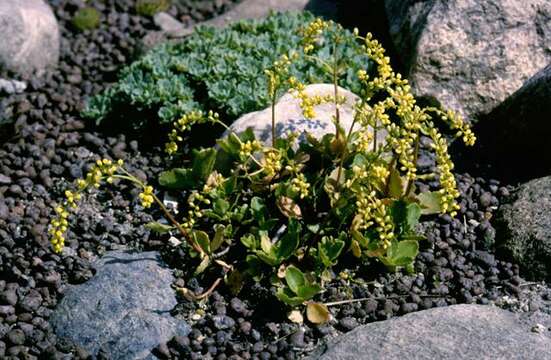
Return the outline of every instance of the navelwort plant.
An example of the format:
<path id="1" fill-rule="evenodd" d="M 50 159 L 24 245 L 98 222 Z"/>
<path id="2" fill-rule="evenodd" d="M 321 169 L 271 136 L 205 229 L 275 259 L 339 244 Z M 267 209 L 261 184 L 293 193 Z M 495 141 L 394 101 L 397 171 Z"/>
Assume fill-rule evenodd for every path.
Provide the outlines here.
<path id="1" fill-rule="evenodd" d="M 171 224 L 152 223 L 147 226 L 158 232 L 178 232 L 185 241 L 183 245 L 196 260 L 196 275 L 201 276 L 220 266 L 223 274 L 202 295 L 181 289 L 188 298 L 198 299 L 206 297 L 224 280 L 235 293 L 250 279 L 270 281 L 281 301 L 291 306 L 309 303 L 307 314 L 312 321 L 322 321 L 310 314 L 327 314 L 322 305 L 310 302 L 335 277 L 332 268 L 346 255 L 362 264 L 378 260 L 391 271 L 402 269 L 412 272 L 422 237 L 415 230 L 421 215 L 440 213 L 456 216 L 458 194 L 446 141 L 435 125 L 433 116 L 443 121 L 469 146 L 476 140 L 468 125 L 455 112 L 417 105 L 407 81 L 393 71 L 381 45 L 368 34 L 365 38 L 353 33 L 373 64 L 356 73 L 362 85 L 355 108 L 354 123 L 348 130 L 341 126 L 339 108 L 344 101 L 339 92 L 339 77 L 347 68 L 347 58 L 341 56 L 339 31 L 340 25 L 317 19 L 302 30 L 302 53 L 312 62 L 320 62 L 334 81 L 334 94 L 330 96 L 306 96 L 305 85 L 289 73 L 289 67 L 298 56 L 297 51 L 285 54 L 265 71 L 268 81 L 268 95 L 273 104 L 288 87 L 300 101 L 304 117 L 315 118 L 315 106 L 322 103 L 333 103 L 335 132 L 318 139 L 307 135 L 307 141 L 299 142 L 297 133 L 278 138 L 273 130 L 271 144 L 261 144 L 250 129 L 240 134 L 233 133 L 218 142 L 218 148 L 196 149 L 189 167 L 177 168 L 162 173 L 158 182 L 165 188 L 181 192 L 187 199 L 184 217 L 176 218 L 156 196 L 153 188 L 127 172 L 122 162 L 98 161 L 86 178 L 78 181 L 76 191 L 67 191 L 67 200 L 57 208 L 58 217 L 52 221 L 51 231 L 53 248 L 59 252 L 63 247 L 69 208 L 75 207 L 82 191 L 116 179 L 131 181 L 142 189 L 140 199 L 145 209 L 157 202 Z M 165 151 L 174 158 L 179 158 L 179 146 L 184 140 L 184 133 L 196 124 L 205 123 L 228 128 L 215 112 L 192 111 L 175 122 Z M 438 174 L 419 174 L 416 166 L 422 134 L 431 139 L 437 162 Z M 438 178 L 441 186 L 437 192 L 417 193 L 414 181 L 427 178 Z M 329 61 L 319 59 L 313 50 L 330 42 L 333 50 Z M 272 130 L 276 127 L 275 107 L 272 106 Z M 385 142 L 377 141 L 378 134 L 385 134 Z"/>

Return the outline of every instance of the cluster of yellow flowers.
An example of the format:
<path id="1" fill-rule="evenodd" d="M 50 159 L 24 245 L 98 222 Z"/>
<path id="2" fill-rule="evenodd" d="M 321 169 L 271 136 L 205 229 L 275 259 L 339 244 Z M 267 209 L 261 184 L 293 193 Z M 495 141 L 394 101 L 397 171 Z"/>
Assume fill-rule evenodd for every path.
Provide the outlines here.
<path id="1" fill-rule="evenodd" d="M 353 143 L 358 152 L 363 153 L 367 153 L 372 148 L 372 144 L 374 137 L 373 133 L 366 131 L 361 131 L 363 132 L 359 132 L 356 138 Z"/>
<path id="2" fill-rule="evenodd" d="M 251 141 L 241 142 L 241 148 L 239 153 L 242 158 L 243 159 L 247 159 L 254 153 L 262 149 L 263 147 L 262 142 L 261 144 L 258 140 L 255 140 Z"/>
<path id="3" fill-rule="evenodd" d="M 294 192 L 298 193 L 300 198 L 302 199 L 308 196 L 309 192 L 310 185 L 307 181 L 304 175 L 305 174 L 300 173 L 295 177 L 291 180 L 291 188 Z"/>
<path id="4" fill-rule="evenodd" d="M 183 229 L 191 229 L 195 224 L 197 220 L 196 219 L 203 217 L 203 211 L 200 206 L 197 202 L 207 205 L 211 203 L 209 199 L 203 194 L 197 191 L 193 191 L 189 196 L 187 201 L 189 207 L 188 214 L 188 218 L 182 224 Z"/>
<path id="5" fill-rule="evenodd" d="M 364 84 L 367 94 L 367 100 L 379 90 L 386 91 L 389 96 L 371 107 L 364 102 L 357 108 L 359 119 L 365 133 L 370 128 L 376 130 L 382 127 L 388 132 L 386 142 L 397 156 L 400 171 L 404 172 L 409 181 L 413 181 L 417 176 L 416 158 L 418 150 L 420 133 L 422 133 L 432 138 L 438 161 L 437 165 L 440 176 L 441 190 L 441 206 L 443 211 L 454 215 L 458 207 L 455 200 L 459 195 L 452 172 L 453 165 L 447 151 L 447 144 L 430 121 L 431 118 L 427 112 L 432 111 L 442 118 L 456 133 L 456 137 L 462 137 L 467 146 L 474 144 L 475 136 L 467 123 L 453 111 L 444 111 L 433 108 L 420 108 L 416 103 L 407 80 L 394 72 L 390 64 L 390 59 L 385 55 L 385 51 L 381 44 L 368 33 L 364 39 L 366 53 L 377 65 L 378 75 L 371 80 L 366 70 L 359 70 L 357 76 Z M 396 114 L 400 119 L 400 125 L 391 122 L 387 113 L 388 109 L 394 109 Z M 358 141 L 363 152 L 367 147 L 366 141 Z"/>
<path id="6" fill-rule="evenodd" d="M 154 187 L 148 185 L 144 186 L 143 190 L 139 195 L 139 199 L 140 197 L 142 207 L 147 208 L 151 207 L 151 206 L 154 202 L 153 188 Z"/>
<path id="7" fill-rule="evenodd" d="M 332 22 L 322 20 L 321 18 L 317 18 L 316 20 L 312 22 L 305 28 L 301 31 L 302 39 L 303 51 L 307 54 L 313 50 L 314 50 L 314 45 L 315 43 L 323 33 L 323 31 L 329 27 Z"/>
<path id="8" fill-rule="evenodd" d="M 263 170 L 268 178 L 272 178 L 276 176 L 282 168 L 282 157 L 280 152 L 276 149 L 269 149 L 264 153 L 264 157 L 262 160 Z"/>
<path id="9" fill-rule="evenodd" d="M 57 215 L 50 223 L 50 227 L 49 231 L 51 238 L 50 240 L 52 245 L 55 252 L 60 253 L 64 247 L 65 239 L 64 235 L 67 230 L 68 226 L 68 220 L 69 212 L 64 207 L 60 205 L 55 208 L 56 214 Z"/>
<path id="10" fill-rule="evenodd" d="M 289 73 L 289 69 L 293 61 L 298 60 L 299 54 L 295 52 L 291 52 L 289 55 L 285 54 L 281 56 L 279 60 L 275 61 L 270 69 L 266 69 L 265 72 L 268 78 L 268 94 L 273 101 L 277 96 L 277 92 L 280 87 Z"/>
<path id="11" fill-rule="evenodd" d="M 358 210 L 355 223 L 359 230 L 366 230 L 374 226 L 379 236 L 380 244 L 383 249 L 387 249 L 390 245 L 394 237 L 394 225 L 388 207 L 383 203 L 381 199 L 378 199 L 375 191 L 370 192 L 372 193 L 367 194 L 363 192 L 358 192 L 357 195 L 356 206 Z"/>
<path id="12" fill-rule="evenodd" d="M 377 40 L 373 38 L 372 34 L 368 33 L 365 38 L 359 37 L 357 29 L 353 29 L 356 36 L 365 42 L 364 47 L 366 54 L 377 64 L 378 76 L 371 80 L 369 76 L 365 70 L 359 70 L 357 74 L 359 79 L 367 84 L 369 89 L 378 90 L 382 90 L 390 87 L 395 77 L 396 77 L 390 64 L 390 58 L 385 55 L 385 51 L 381 44 Z"/>
<path id="13" fill-rule="evenodd" d="M 210 111 L 206 114 L 201 111 L 193 111 L 183 115 L 181 118 L 174 122 L 172 131 L 169 134 L 169 142 L 165 144 L 165 151 L 170 155 L 172 155 L 178 151 L 178 144 L 183 141 L 181 134 L 191 128 L 195 124 L 208 123 L 206 122 L 214 123 L 219 122 L 219 114 L 212 111 Z"/>
<path id="14" fill-rule="evenodd" d="M 432 147 L 436 153 L 436 158 L 440 175 L 440 182 L 441 188 L 439 191 L 441 198 L 440 202 L 443 212 L 448 212 L 451 216 L 455 216 L 459 207 L 456 201 L 460 194 L 456 186 L 456 181 L 452 171 L 454 166 L 447 150 L 447 142 L 432 124 L 429 124 L 428 135 L 433 141 Z"/>
<path id="15" fill-rule="evenodd" d="M 305 85 L 300 82 L 294 77 L 290 77 L 288 81 L 289 85 L 294 97 L 300 100 L 300 105 L 303 114 L 306 119 L 311 119 L 315 118 L 316 114 L 314 108 L 319 105 L 326 103 L 334 103 L 341 104 L 345 102 L 346 100 L 344 96 L 339 96 L 336 101 L 334 96 L 329 94 L 324 96 L 318 95 L 308 95 L 305 91 Z"/>
<path id="16" fill-rule="evenodd" d="M 68 218 L 70 214 L 70 210 L 76 209 L 82 197 L 82 192 L 90 188 L 98 188 L 104 178 L 108 182 L 112 182 L 115 174 L 124 164 L 122 160 L 115 162 L 108 159 L 97 160 L 84 179 L 77 179 L 75 185 L 77 191 L 65 190 L 65 199 L 62 204 L 58 205 L 55 209 L 56 215 L 50 223 L 49 233 L 51 237 L 51 243 L 55 252 L 61 252 L 64 246 L 65 240 L 65 233 L 68 228 Z"/>
<path id="17" fill-rule="evenodd" d="M 435 108 L 430 108 L 430 110 L 434 111 L 440 116 L 442 120 L 448 123 L 452 130 L 457 130 L 455 135 L 457 138 L 462 137 L 464 143 L 471 146 L 476 142 L 476 137 L 470 127 L 462 118 L 459 114 L 452 110 L 448 110 L 445 112 L 439 109 Z"/>

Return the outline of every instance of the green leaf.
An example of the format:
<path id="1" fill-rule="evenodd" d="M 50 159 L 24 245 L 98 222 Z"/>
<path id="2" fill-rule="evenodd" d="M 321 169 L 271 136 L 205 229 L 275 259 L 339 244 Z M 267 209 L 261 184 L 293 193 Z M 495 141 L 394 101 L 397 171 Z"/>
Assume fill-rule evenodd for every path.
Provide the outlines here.
<path id="1" fill-rule="evenodd" d="M 222 198 L 217 198 L 214 202 L 213 209 L 215 213 L 221 216 L 223 216 L 226 214 L 230 207 L 230 203 L 226 200 Z"/>
<path id="2" fill-rule="evenodd" d="M 246 257 L 246 261 L 247 267 L 245 272 L 252 277 L 255 281 L 259 281 L 262 277 L 262 270 L 265 265 L 263 263 L 256 255 L 247 255 Z"/>
<path id="3" fill-rule="evenodd" d="M 253 141 L 255 140 L 255 135 L 252 127 L 248 127 L 246 130 L 239 134 L 239 137 L 242 142 Z"/>
<path id="4" fill-rule="evenodd" d="M 317 284 L 308 284 L 310 285 L 306 285 L 299 288 L 298 291 L 297 295 L 303 299 L 308 300 L 320 292 L 321 292 L 322 288 Z"/>
<path id="5" fill-rule="evenodd" d="M 192 234 L 194 240 L 199 246 L 206 254 L 211 254 L 210 244 L 210 240 L 208 235 L 207 233 L 203 231 L 195 230 Z"/>
<path id="6" fill-rule="evenodd" d="M 282 260 L 281 260 L 277 258 L 271 254 L 268 254 L 262 251 L 257 250 L 255 253 L 258 257 L 261 260 L 267 264 L 271 266 L 276 266 L 280 264 Z"/>
<path id="7" fill-rule="evenodd" d="M 421 215 L 422 210 L 420 206 L 415 203 L 411 203 L 406 206 L 406 231 L 409 232 L 414 231 L 414 230 L 418 223 Z"/>
<path id="8" fill-rule="evenodd" d="M 260 214 L 264 215 L 266 208 L 263 199 L 262 199 L 258 197 L 253 197 L 251 200 L 251 210 L 252 208 L 254 214 Z"/>
<path id="9" fill-rule="evenodd" d="M 240 238 L 241 243 L 246 247 L 251 250 L 255 250 L 257 249 L 259 244 L 258 243 L 257 239 L 254 235 L 250 234 L 246 234 Z"/>
<path id="10" fill-rule="evenodd" d="M 166 171 L 162 172 L 159 176 L 159 184 L 164 187 L 169 189 L 180 190 L 191 189 L 196 185 L 196 181 L 195 181 L 191 170 L 182 168 L 176 168 Z"/>
<path id="11" fill-rule="evenodd" d="M 210 244 L 211 251 L 213 252 L 215 251 L 223 244 L 224 240 L 224 235 L 226 228 L 225 226 L 220 224 L 216 224 L 215 226 L 214 224 L 215 233 L 214 237 Z"/>
<path id="12" fill-rule="evenodd" d="M 157 222 L 149 222 L 144 226 L 148 229 L 154 232 L 159 234 L 163 234 L 169 232 L 170 230 L 174 229 L 174 226 L 169 226 L 171 225 L 164 224 Z"/>
<path id="13" fill-rule="evenodd" d="M 240 141 L 238 137 L 232 132 L 226 138 L 217 140 L 217 144 L 219 145 L 222 150 L 232 157 L 237 157 L 241 148 Z"/>
<path id="14" fill-rule="evenodd" d="M 306 282 L 305 276 L 299 269 L 292 265 L 291 265 L 286 268 L 285 275 L 286 282 L 290 289 L 296 294 L 298 294 L 300 288 L 303 287 Z"/>
<path id="15" fill-rule="evenodd" d="M 301 305 L 304 301 L 304 299 L 300 297 L 294 296 L 296 295 L 292 293 L 290 289 L 286 288 L 279 288 L 277 291 L 276 295 L 279 300 L 291 306 L 296 306 Z"/>
<path id="16" fill-rule="evenodd" d="M 388 192 L 388 196 L 392 198 L 396 198 L 397 199 L 401 197 L 403 192 L 403 182 L 401 177 L 398 171 L 393 167 L 390 169 L 390 173 L 387 186 Z"/>
<path id="17" fill-rule="evenodd" d="M 207 256 L 205 256 L 195 271 L 195 275 L 201 274 L 203 272 L 207 269 L 210 264 L 210 258 Z"/>
<path id="18" fill-rule="evenodd" d="M 421 207 L 421 214 L 425 215 L 438 214 L 442 212 L 441 203 L 441 194 L 437 192 L 425 192 L 418 195 L 417 194 L 417 198 Z"/>
<path id="19" fill-rule="evenodd" d="M 419 250 L 419 245 L 417 241 L 411 240 L 404 240 L 392 244 L 387 253 L 387 257 L 392 265 L 400 266 L 404 266 L 411 262 L 415 259 L 418 254 Z"/>
<path id="20" fill-rule="evenodd" d="M 272 245 L 271 240 L 267 234 L 267 233 L 263 231 L 261 232 L 260 233 L 260 242 L 261 248 L 264 252 L 268 254 L 272 254 Z"/>
<path id="21" fill-rule="evenodd" d="M 210 149 L 193 150 L 193 162 L 192 169 L 193 177 L 199 180 L 206 181 L 208 177 L 212 172 L 216 161 L 217 151 L 213 148 L 208 148 Z"/>
<path id="22" fill-rule="evenodd" d="M 292 255 L 299 245 L 300 241 L 300 237 L 301 227 L 300 223 L 294 219 L 290 219 L 287 231 L 277 242 L 274 246 L 274 253 L 280 262 L 288 258 Z"/>
<path id="23" fill-rule="evenodd" d="M 336 264 L 336 260 L 340 254 L 345 245 L 345 242 L 341 240 L 328 237 L 324 237 L 318 244 L 318 251 L 322 262 L 325 267 L 329 267 Z"/>
<path id="24" fill-rule="evenodd" d="M 244 283 L 243 276 L 238 270 L 234 270 L 226 277 L 225 282 L 228 287 L 233 295 L 236 296 L 234 295 L 240 294 L 239 293 L 243 287 Z"/>

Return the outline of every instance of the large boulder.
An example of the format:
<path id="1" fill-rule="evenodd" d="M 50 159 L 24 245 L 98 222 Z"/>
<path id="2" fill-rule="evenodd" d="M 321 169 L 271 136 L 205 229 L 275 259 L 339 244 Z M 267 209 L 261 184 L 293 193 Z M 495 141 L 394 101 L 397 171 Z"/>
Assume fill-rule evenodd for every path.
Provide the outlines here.
<path id="1" fill-rule="evenodd" d="M 499 210 L 495 221 L 496 233 L 496 249 L 499 254 L 518 263 L 527 278 L 538 280 L 542 279 L 551 280 L 551 177 L 536 179 L 522 185 L 514 192 L 508 203 L 501 206 Z"/>
<path id="2" fill-rule="evenodd" d="M 432 309 L 409 314 L 390 320 L 372 323 L 358 328 L 336 339 L 334 343 L 320 347 L 309 360 L 329 360 L 400 359 L 447 359 L 451 360 L 474 359 L 551 359 L 551 339 L 547 333 L 541 334 L 530 331 L 535 324 L 523 319 L 511 312 L 491 306 L 473 305 L 455 305 L 447 307 Z M 542 315 L 547 322 L 548 327 L 549 316 Z"/>
<path id="3" fill-rule="evenodd" d="M 42 0 L 0 0 L 0 67 L 21 74 L 26 74 L 34 72 L 41 72 L 47 68 L 55 66 L 58 62 L 60 47 L 60 34 L 56 19 L 50 7 Z"/>
<path id="4" fill-rule="evenodd" d="M 415 95 L 437 102 L 445 107 L 457 110 L 468 119 L 477 119 L 479 115 L 488 113 L 522 85 L 528 79 L 551 61 L 551 2 L 547 0 L 468 0 L 460 1 L 438 0 L 384 0 L 390 27 L 390 34 L 406 68 L 406 74 L 411 82 Z"/>
<path id="5" fill-rule="evenodd" d="M 304 141 L 307 132 L 319 139 L 329 133 L 335 133 L 335 127 L 333 120 L 335 113 L 335 104 L 326 103 L 314 107 L 316 115 L 315 119 L 306 119 L 303 115 L 299 100 L 291 93 L 287 93 L 279 99 L 275 106 L 276 122 L 276 136 L 280 137 L 285 135 L 290 131 L 300 133 L 299 140 Z M 240 133 L 251 127 L 257 139 L 261 141 L 266 145 L 271 145 L 272 109 L 269 107 L 263 110 L 250 113 L 243 115 L 230 126 L 230 130 Z M 339 87 L 339 95 L 344 96 L 346 100 L 344 104 L 339 105 L 340 124 L 347 132 L 353 124 L 354 114 L 354 105 L 360 98 L 346 89 Z M 312 84 L 305 87 L 305 93 L 309 96 L 320 95 L 318 96 L 334 95 L 334 84 Z M 383 144 L 387 133 L 380 131 L 378 135 L 378 144 Z M 224 135 L 228 136 L 228 130 Z"/>
<path id="6" fill-rule="evenodd" d="M 174 291 L 171 287 L 173 279 L 171 271 L 161 262 L 159 253 L 153 252 L 137 253 L 114 251 L 106 254 L 94 264 L 98 271 L 93 278 L 84 284 L 73 286 L 68 290 L 49 320 L 57 336 L 79 345 L 96 357 L 99 352 L 111 359 L 155 359 L 150 351 L 160 344 L 168 341 L 176 335 L 184 336 L 189 333 L 190 328 L 185 321 L 174 318 L 169 314 L 177 303 Z"/>
<path id="7" fill-rule="evenodd" d="M 467 155 L 467 157 L 476 157 L 481 162 L 491 165 L 493 176 L 505 179 L 510 182 L 521 182 L 551 174 L 551 153 L 549 149 L 549 141 L 551 137 L 551 63 L 525 83 L 522 87 L 501 104 L 476 125 L 474 130 L 478 138 L 477 144 Z"/>

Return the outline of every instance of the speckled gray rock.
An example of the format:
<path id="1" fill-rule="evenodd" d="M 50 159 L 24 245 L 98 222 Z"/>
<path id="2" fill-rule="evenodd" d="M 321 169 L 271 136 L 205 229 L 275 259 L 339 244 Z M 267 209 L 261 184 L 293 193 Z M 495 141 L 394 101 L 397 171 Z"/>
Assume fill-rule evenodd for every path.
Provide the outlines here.
<path id="1" fill-rule="evenodd" d="M 185 26 L 179 21 L 169 14 L 165 12 L 161 12 L 156 14 L 155 14 L 153 18 L 154 22 L 162 31 L 164 33 L 168 36 L 173 36 L 177 37 L 181 32 L 185 30 Z"/>
<path id="2" fill-rule="evenodd" d="M 473 152 L 480 159 L 480 163 L 486 162 L 492 164 L 498 176 L 516 182 L 522 182 L 551 174 L 551 151 L 549 151 L 549 141 L 551 137 L 551 77 L 551 63 L 531 78 L 518 90 L 483 119 L 474 129 L 478 139 Z"/>
<path id="3" fill-rule="evenodd" d="M 327 18 L 332 18 L 336 17 L 337 11 L 337 5 L 335 1 L 331 0 L 244 0 L 239 2 L 236 6 L 227 12 L 197 25 L 205 25 L 217 27 L 223 27 L 233 22 L 246 19 L 259 19 L 267 16 L 272 12 L 299 11 L 307 10 L 317 15 Z M 183 37 L 193 32 L 194 25 L 179 33 Z"/>
<path id="4" fill-rule="evenodd" d="M 455 305 L 447 307 L 432 309 L 409 314 L 386 321 L 377 322 L 362 326 L 340 337 L 333 343 L 316 350 L 310 360 L 413 359 L 441 359 L 458 360 L 485 359 L 489 360 L 506 359 L 551 359 L 551 339 L 548 334 L 549 332 L 538 334 L 531 331 L 532 322 L 524 320 L 514 313 L 491 306 L 473 305 Z"/>
<path id="5" fill-rule="evenodd" d="M 49 67 L 53 67 L 57 64 L 59 56 L 60 36 L 57 21 L 50 7 L 42 0 L 0 0 L 0 67 L 22 74 L 34 72 L 40 72 Z"/>
<path id="6" fill-rule="evenodd" d="M 95 356 L 100 350 L 111 359 L 150 359 L 154 358 L 150 351 L 159 344 L 166 342 L 176 335 L 185 336 L 191 330 L 186 322 L 172 317 L 170 312 L 178 302 L 171 286 L 173 279 L 171 271 L 163 265 L 158 252 L 132 252 L 112 251 L 106 254 L 94 264 L 97 272 L 93 278 L 84 284 L 73 286 L 69 288 L 50 319 L 51 324 L 57 336 L 79 345 Z"/>
<path id="7" fill-rule="evenodd" d="M 297 132 L 300 134 L 299 141 L 305 141 L 305 131 L 319 139 L 326 134 L 335 132 L 335 126 L 332 119 L 335 114 L 335 108 L 334 104 L 324 104 L 314 107 L 316 115 L 315 119 L 306 119 L 303 115 L 300 106 L 300 100 L 296 99 L 291 93 L 287 93 L 279 99 L 275 106 L 276 122 L 276 133 L 278 137 L 286 135 L 290 131 Z M 230 126 L 230 129 L 238 133 L 245 131 L 248 127 L 252 128 L 257 139 L 261 140 L 265 145 L 271 145 L 271 121 L 272 117 L 271 106 L 263 110 L 246 114 L 241 117 Z M 352 125 L 354 114 L 354 105 L 359 97 L 346 89 L 339 87 L 339 95 L 345 97 L 346 101 L 343 105 L 339 105 L 340 123 L 343 128 L 348 131 Z M 335 94 L 333 84 L 312 84 L 305 87 L 305 93 L 310 96 L 318 95 L 322 96 Z M 378 144 L 384 144 L 385 134 L 381 130 L 378 134 Z M 227 130 L 224 136 L 229 135 Z"/>
<path id="8" fill-rule="evenodd" d="M 516 90 L 528 79 L 551 61 L 551 2 L 547 0 L 466 0 L 460 1 L 438 0 L 384 0 L 393 41 L 407 68 L 406 72 L 416 95 L 436 100 L 447 108 L 455 109 L 471 120 L 490 111 Z"/>
<path id="9" fill-rule="evenodd" d="M 496 249 L 498 253 L 513 260 L 521 266 L 524 275 L 530 278 L 538 280 L 542 279 L 551 280 L 551 177 L 536 179 L 522 185 L 513 193 L 508 203 L 501 206 L 499 210 L 495 221 L 496 233 Z"/>
<path id="10" fill-rule="evenodd" d="M 0 78 L 0 94 L 9 94 L 7 95 L 23 93 L 22 92 L 27 88 L 27 84 L 25 82 L 14 80 L 8 79 L 4 79 Z"/>

